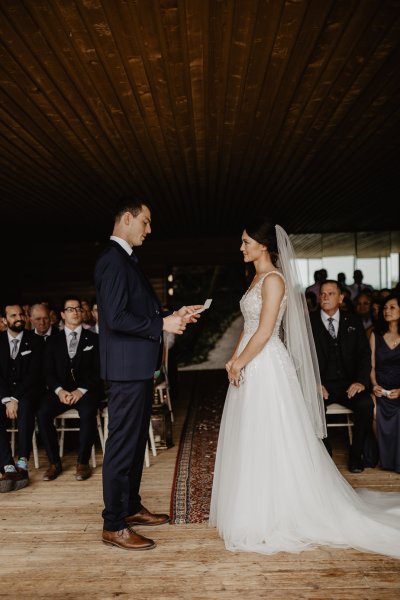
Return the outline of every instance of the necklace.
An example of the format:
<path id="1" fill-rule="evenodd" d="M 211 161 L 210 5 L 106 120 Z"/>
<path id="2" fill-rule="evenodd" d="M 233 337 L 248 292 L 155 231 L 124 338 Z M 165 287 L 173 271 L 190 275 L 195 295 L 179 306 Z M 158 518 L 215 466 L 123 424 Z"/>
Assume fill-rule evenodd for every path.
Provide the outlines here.
<path id="1" fill-rule="evenodd" d="M 393 340 L 389 338 L 388 337 L 387 342 L 390 348 L 393 349 L 397 347 L 397 346 L 400 342 L 400 337 L 397 337 L 397 338 Z"/>

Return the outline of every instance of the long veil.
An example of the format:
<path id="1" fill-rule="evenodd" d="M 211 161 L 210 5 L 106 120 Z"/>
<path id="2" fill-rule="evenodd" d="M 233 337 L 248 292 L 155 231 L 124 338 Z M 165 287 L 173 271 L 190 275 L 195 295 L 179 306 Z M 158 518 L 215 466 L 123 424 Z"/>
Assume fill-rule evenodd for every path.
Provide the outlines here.
<path id="1" fill-rule="evenodd" d="M 284 336 L 284 341 L 295 368 L 302 391 L 305 403 L 313 424 L 316 435 L 321 439 L 327 436 L 324 405 L 321 382 L 316 351 L 306 302 L 301 283 L 295 259 L 295 253 L 289 237 L 281 226 L 275 225 L 279 258 L 279 266 L 285 278 L 286 283 L 287 307 L 283 320 Z"/>

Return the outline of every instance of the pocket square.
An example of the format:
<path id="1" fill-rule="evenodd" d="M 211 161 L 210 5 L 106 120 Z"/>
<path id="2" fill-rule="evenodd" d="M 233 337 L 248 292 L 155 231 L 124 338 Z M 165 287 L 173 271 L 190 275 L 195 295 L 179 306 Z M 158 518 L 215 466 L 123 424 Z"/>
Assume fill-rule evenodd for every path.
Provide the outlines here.
<path id="1" fill-rule="evenodd" d="M 87 347 L 83 348 L 83 351 L 88 351 L 92 349 L 93 348 L 93 344 L 92 346 L 85 346 Z"/>
<path id="2" fill-rule="evenodd" d="M 25 350 L 27 351 L 23 351 L 19 354 L 21 354 L 21 356 L 29 354 L 33 351 L 30 350 Z"/>

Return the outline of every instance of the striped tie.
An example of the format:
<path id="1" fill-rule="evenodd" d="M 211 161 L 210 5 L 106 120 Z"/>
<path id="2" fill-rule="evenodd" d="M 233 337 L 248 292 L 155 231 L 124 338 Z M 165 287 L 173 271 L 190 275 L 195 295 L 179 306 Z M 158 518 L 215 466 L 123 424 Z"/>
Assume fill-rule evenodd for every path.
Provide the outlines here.
<path id="1" fill-rule="evenodd" d="M 335 339 L 336 339 L 336 334 L 335 329 L 333 323 L 334 319 L 331 317 L 329 317 L 328 320 L 328 331 L 332 338 Z"/>
<path id="2" fill-rule="evenodd" d="M 11 351 L 11 358 L 14 359 L 15 359 L 18 353 L 18 349 L 19 339 L 13 339 L 12 341 L 13 347 Z"/>
<path id="3" fill-rule="evenodd" d="M 71 339 L 69 345 L 69 355 L 71 359 L 75 356 L 76 351 L 78 343 L 77 338 L 77 333 L 78 332 L 74 331 L 69 335 L 71 335 Z"/>

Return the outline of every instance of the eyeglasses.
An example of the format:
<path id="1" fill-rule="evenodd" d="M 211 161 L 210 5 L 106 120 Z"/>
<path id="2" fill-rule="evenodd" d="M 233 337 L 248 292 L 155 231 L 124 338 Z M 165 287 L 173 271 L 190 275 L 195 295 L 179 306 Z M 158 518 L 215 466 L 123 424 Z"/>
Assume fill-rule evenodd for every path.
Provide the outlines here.
<path id="1" fill-rule="evenodd" d="M 73 312 L 80 313 L 82 312 L 82 308 L 78 307 L 67 307 L 63 310 L 66 312 L 71 313 Z"/>

